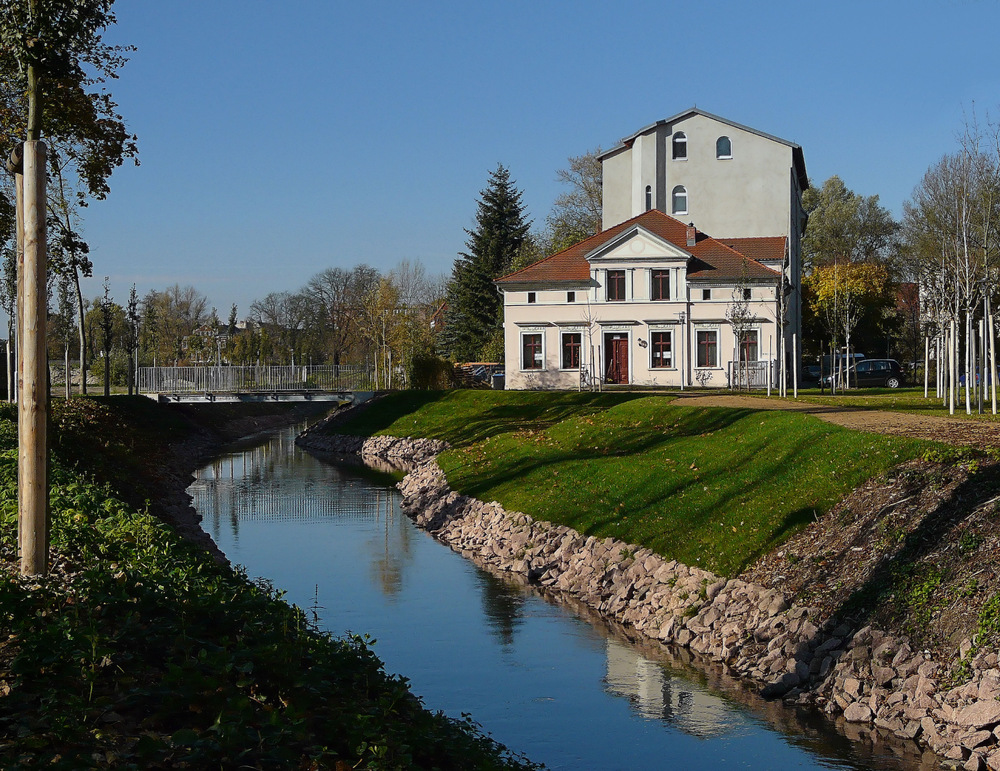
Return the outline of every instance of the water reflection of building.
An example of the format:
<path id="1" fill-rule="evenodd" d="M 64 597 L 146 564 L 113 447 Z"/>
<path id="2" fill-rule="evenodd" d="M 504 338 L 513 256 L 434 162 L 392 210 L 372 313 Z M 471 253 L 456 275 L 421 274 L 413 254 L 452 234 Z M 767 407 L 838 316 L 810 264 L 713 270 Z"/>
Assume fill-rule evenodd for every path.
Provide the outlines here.
<path id="1" fill-rule="evenodd" d="M 734 728 L 732 708 L 720 698 L 700 689 L 688 680 L 675 676 L 661 664 L 647 659 L 626 644 L 609 637 L 606 644 L 607 666 L 606 689 L 615 695 L 628 698 L 635 708 L 643 717 L 665 721 L 690 735 L 705 738 L 721 736 Z"/>

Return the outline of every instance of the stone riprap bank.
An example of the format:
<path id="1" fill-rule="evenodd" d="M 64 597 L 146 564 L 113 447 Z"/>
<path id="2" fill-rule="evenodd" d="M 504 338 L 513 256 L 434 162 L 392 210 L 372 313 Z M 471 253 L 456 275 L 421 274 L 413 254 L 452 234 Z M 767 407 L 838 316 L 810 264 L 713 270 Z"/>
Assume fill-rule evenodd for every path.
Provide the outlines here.
<path id="1" fill-rule="evenodd" d="M 1000 768 L 1000 670 L 995 652 L 982 653 L 971 661 L 971 679 L 961 687 L 943 687 L 944 668 L 923 652 L 911 650 L 908 642 L 867 627 L 858 630 L 834 620 L 819 620 L 815 608 L 790 607 L 780 592 L 662 558 L 650 550 L 609 538 L 586 537 L 568 527 L 534 520 L 523 513 L 506 511 L 496 502 L 487 503 L 453 492 L 433 457 L 448 445 L 433 440 L 384 437 L 317 436 L 305 434 L 298 442 L 307 449 L 387 460 L 408 467 L 409 473 L 399 486 L 403 496 L 401 508 L 415 523 L 458 551 L 496 572 L 516 573 L 547 589 L 569 593 L 610 619 L 629 626 L 652 639 L 686 647 L 726 664 L 737 675 L 759 683 L 764 696 L 819 708 L 845 722 L 845 732 L 854 738 L 914 743 L 931 749 L 946 765 L 976 771 Z"/>

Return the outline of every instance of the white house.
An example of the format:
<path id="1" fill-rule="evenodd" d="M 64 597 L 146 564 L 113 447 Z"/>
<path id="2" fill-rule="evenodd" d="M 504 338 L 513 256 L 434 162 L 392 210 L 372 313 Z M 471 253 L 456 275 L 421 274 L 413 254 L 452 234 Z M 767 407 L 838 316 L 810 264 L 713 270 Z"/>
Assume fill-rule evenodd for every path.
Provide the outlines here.
<path id="1" fill-rule="evenodd" d="M 788 339 L 800 329 L 799 291 L 800 239 L 805 223 L 800 194 L 808 185 L 800 146 L 694 109 L 640 130 L 603 154 L 603 232 L 496 282 L 504 297 L 506 388 L 574 388 L 597 379 L 611 383 L 677 386 L 726 386 L 735 378 L 733 361 L 746 363 L 737 370 L 746 378 L 755 362 L 776 357 L 782 335 Z M 741 317 L 742 339 L 738 341 L 731 320 Z M 781 272 L 787 275 L 783 297 Z"/>

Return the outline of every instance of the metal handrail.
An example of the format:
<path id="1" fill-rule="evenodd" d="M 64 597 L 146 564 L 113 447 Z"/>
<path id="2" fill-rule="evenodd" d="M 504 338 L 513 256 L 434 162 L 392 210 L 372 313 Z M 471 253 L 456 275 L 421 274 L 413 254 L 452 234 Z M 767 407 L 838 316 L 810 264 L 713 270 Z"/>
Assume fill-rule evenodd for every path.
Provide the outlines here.
<path id="1" fill-rule="evenodd" d="M 224 366 L 208 365 L 204 366 L 143 367 L 137 369 L 138 393 L 234 393 L 320 391 L 376 391 L 373 368 L 363 365 L 342 365 Z"/>

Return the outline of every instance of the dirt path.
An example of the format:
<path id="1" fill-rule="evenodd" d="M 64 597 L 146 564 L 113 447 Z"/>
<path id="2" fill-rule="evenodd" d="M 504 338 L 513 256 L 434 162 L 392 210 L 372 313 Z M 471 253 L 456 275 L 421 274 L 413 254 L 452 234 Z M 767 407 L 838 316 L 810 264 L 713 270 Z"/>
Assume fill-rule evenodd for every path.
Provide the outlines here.
<path id="1" fill-rule="evenodd" d="M 945 442 L 950 444 L 1000 449 L 1000 423 L 976 420 L 958 419 L 898 412 L 870 410 L 839 406 L 817 404 L 778 399 L 766 399 L 736 395 L 684 395 L 680 396 L 678 403 L 689 406 L 723 407 L 786 410 L 814 415 L 823 420 L 852 429 L 877 433 L 892 434 Z"/>

